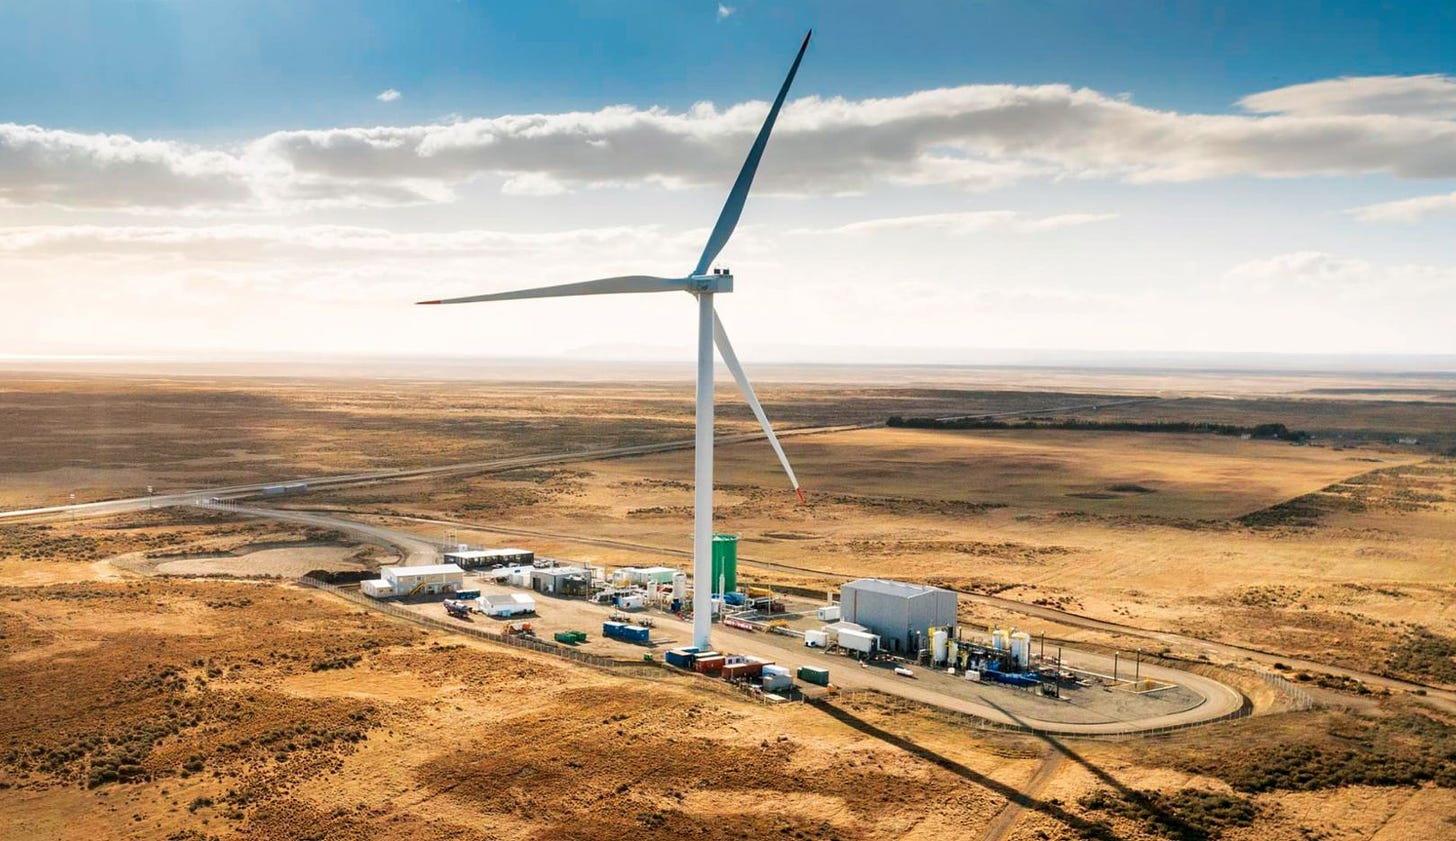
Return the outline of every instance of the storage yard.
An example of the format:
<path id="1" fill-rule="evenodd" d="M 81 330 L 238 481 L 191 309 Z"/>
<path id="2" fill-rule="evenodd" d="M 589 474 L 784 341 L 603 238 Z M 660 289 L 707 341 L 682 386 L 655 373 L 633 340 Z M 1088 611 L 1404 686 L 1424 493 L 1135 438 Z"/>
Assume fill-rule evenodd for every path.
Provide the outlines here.
<path id="1" fill-rule="evenodd" d="M 432 571 L 433 578 L 461 573 L 458 585 L 474 602 L 417 595 L 404 597 L 401 605 L 422 616 L 448 615 L 499 633 L 542 639 L 607 657 L 652 659 L 691 673 L 738 683 L 775 701 L 797 698 L 808 673 L 811 694 L 817 685 L 851 691 L 872 689 L 907 695 L 927 703 L 1009 724 L 1021 719 L 1051 730 L 1167 719 L 1205 704 L 1216 714 L 1236 711 L 1239 695 L 1214 681 L 1135 660 L 1123 661 L 1079 651 L 1036 649 L 1029 633 L 1002 628 L 984 631 L 948 625 L 918 625 L 919 620 L 956 617 L 955 594 L 934 588 L 869 578 L 851 582 L 842 589 L 847 603 L 825 605 L 751 586 L 715 600 L 722 613 L 717 631 L 723 651 L 700 650 L 690 645 L 691 627 L 683 611 L 685 574 L 670 567 L 591 569 L 570 565 L 499 574 L 505 568 L 468 573 L 457 570 Z M 901 655 L 882 643 L 888 631 L 903 626 Z M 566 594 L 555 583 L 565 577 L 587 584 Z M 871 626 L 841 619 L 826 623 L 822 617 L 852 615 Z M 514 578 L 521 586 L 502 584 Z"/>

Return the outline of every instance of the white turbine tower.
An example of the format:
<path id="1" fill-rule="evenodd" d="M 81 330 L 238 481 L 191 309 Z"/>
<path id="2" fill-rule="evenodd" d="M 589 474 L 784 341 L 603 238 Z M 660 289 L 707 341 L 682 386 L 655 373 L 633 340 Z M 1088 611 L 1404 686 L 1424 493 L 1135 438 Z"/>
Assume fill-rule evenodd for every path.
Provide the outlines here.
<path id="1" fill-rule="evenodd" d="M 688 276 L 675 278 L 637 275 L 614 277 L 538 288 L 449 299 L 419 302 L 423 304 L 451 304 L 585 295 L 685 291 L 695 295 L 698 304 L 695 457 L 694 576 L 694 645 L 710 649 L 711 603 L 714 392 L 714 344 L 736 380 L 786 472 L 795 492 L 803 499 L 797 479 L 716 314 L 712 296 L 733 291 L 733 277 L 726 269 L 710 271 L 711 265 L 734 232 L 773 127 L 812 36 L 812 29 L 805 37 L 763 125 L 750 150 L 696 266 Z"/>

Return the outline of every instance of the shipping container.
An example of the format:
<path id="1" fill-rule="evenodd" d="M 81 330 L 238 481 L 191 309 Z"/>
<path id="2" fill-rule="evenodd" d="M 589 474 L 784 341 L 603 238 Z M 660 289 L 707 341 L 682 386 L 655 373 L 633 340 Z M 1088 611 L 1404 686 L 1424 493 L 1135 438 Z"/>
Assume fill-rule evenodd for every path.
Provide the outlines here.
<path id="1" fill-rule="evenodd" d="M 829 686 L 829 670 L 825 668 L 804 665 L 799 667 L 797 675 L 798 679 L 805 682 L 821 686 Z"/>
<path id="2" fill-rule="evenodd" d="M 874 652 L 878 647 L 879 637 L 874 634 L 846 629 L 842 629 L 838 635 L 838 645 L 844 649 L 867 654 Z"/>
<path id="3" fill-rule="evenodd" d="M 716 655 L 709 657 L 700 656 L 695 659 L 694 666 L 695 670 L 701 673 L 710 675 L 719 673 L 722 671 L 725 658 L 721 655 Z"/>
<path id="4" fill-rule="evenodd" d="M 819 620 L 829 622 L 839 621 L 841 618 L 841 609 L 839 605 L 835 604 L 820 607 L 816 609 L 816 615 Z"/>
<path id="5" fill-rule="evenodd" d="M 828 643 L 829 635 L 823 631 L 808 630 L 804 632 L 804 639 L 806 647 L 821 648 L 828 648 Z"/>
<path id="6" fill-rule="evenodd" d="M 731 664 L 725 664 L 722 670 L 723 677 L 727 679 L 753 677 L 760 674 L 766 663 L 751 661 Z"/>
<path id="7" fill-rule="evenodd" d="M 553 634 L 553 637 L 557 642 L 569 645 L 576 645 L 578 641 L 574 633 L 569 631 L 561 631 Z"/>
<path id="8" fill-rule="evenodd" d="M 668 664 L 678 668 L 687 669 L 692 669 L 695 656 L 695 652 L 682 649 L 674 649 L 666 652 L 664 656 L 665 660 Z"/>

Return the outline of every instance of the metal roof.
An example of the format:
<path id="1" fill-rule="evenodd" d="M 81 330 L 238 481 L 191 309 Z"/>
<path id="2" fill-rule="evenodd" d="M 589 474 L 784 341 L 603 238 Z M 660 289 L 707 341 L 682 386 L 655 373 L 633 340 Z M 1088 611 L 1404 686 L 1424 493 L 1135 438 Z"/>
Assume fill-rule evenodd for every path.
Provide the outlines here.
<path id="1" fill-rule="evenodd" d="M 905 598 L 910 598 L 935 592 L 951 592 L 927 585 L 872 578 L 863 578 L 847 583 L 842 589 L 852 588 L 858 590 Z"/>
<path id="2" fill-rule="evenodd" d="M 438 564 L 434 565 L 384 567 L 380 570 L 382 575 L 395 577 L 408 576 L 452 574 L 463 574 L 464 570 L 454 564 Z"/>

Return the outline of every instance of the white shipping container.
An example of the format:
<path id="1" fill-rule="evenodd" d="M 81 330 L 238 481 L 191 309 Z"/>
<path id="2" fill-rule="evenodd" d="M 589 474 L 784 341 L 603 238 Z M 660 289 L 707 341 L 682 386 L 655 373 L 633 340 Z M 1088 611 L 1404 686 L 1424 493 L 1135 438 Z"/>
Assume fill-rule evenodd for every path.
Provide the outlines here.
<path id="1" fill-rule="evenodd" d="M 841 609 L 840 605 L 835 604 L 833 605 L 822 606 L 816 609 L 817 618 L 822 621 L 830 622 L 839 621 L 841 617 Z"/>
<path id="2" fill-rule="evenodd" d="M 842 629 L 838 635 L 838 645 L 845 649 L 867 654 L 872 653 L 878 646 L 879 637 L 874 634 L 846 629 Z"/>
<path id="3" fill-rule="evenodd" d="M 808 647 L 821 648 L 827 648 L 829 643 L 829 637 L 828 633 L 823 631 L 807 630 L 804 634 L 805 645 Z"/>

